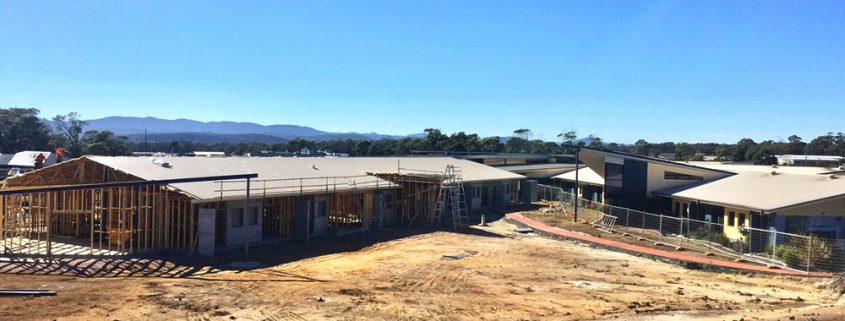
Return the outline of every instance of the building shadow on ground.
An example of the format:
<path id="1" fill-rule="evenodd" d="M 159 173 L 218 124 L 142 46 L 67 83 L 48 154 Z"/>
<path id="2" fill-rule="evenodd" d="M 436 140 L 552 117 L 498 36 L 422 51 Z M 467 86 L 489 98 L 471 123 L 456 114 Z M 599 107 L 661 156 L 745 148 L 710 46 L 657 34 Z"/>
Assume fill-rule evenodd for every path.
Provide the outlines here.
<path id="1" fill-rule="evenodd" d="M 170 278 L 188 278 L 211 281 L 226 281 L 212 276 L 224 271 L 235 272 L 255 271 L 265 268 L 325 255 L 358 251 L 377 244 L 409 237 L 437 232 L 448 232 L 483 237 L 500 238 L 505 236 L 474 228 L 456 228 L 418 224 L 414 226 L 400 226 L 377 229 L 366 232 L 339 236 L 335 235 L 327 235 L 304 240 L 283 240 L 264 243 L 250 247 L 247 255 L 242 247 L 218 252 L 216 258 L 206 258 L 178 253 L 150 253 L 132 256 L 102 256 L 98 257 L 84 256 L 67 256 L 49 259 L 42 257 L 0 257 L 0 273 L 5 274 L 36 275 L 53 275 L 98 278 L 139 277 Z M 507 213 L 533 209 L 535 205 L 512 205 L 512 206 L 475 212 L 469 215 L 470 225 L 478 224 L 482 214 L 489 224 L 502 218 Z M 268 276 L 273 278 L 262 281 L 309 282 L 322 281 L 289 273 L 272 270 Z M 234 262 L 248 262 L 253 264 L 231 264 Z"/>

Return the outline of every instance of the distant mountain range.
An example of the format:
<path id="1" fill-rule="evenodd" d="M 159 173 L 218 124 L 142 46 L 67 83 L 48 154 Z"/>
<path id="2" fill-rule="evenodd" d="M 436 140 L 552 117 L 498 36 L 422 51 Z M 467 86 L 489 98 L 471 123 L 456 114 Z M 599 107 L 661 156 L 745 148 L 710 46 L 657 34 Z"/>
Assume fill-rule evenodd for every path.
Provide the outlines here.
<path id="1" fill-rule="evenodd" d="M 253 123 L 224 121 L 214 122 L 204 122 L 186 119 L 169 120 L 152 117 L 123 117 L 116 116 L 89 120 L 85 130 L 109 130 L 118 135 L 127 136 L 132 140 L 144 140 L 145 129 L 148 141 L 167 141 L 182 140 L 207 143 L 225 142 L 230 143 L 249 142 L 272 143 L 281 142 L 297 138 L 319 141 L 332 140 L 343 140 L 347 139 L 362 140 L 399 139 L 406 137 L 424 137 L 426 134 L 415 134 L 403 136 L 381 134 L 377 133 L 337 133 L 322 131 L 310 127 L 294 125 L 262 125 Z"/>

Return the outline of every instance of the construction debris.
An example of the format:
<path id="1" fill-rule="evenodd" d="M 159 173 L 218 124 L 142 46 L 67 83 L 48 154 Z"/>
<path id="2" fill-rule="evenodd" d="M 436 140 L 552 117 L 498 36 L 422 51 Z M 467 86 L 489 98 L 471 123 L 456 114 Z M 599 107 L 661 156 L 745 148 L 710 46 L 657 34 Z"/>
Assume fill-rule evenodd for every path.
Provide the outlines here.
<path id="1" fill-rule="evenodd" d="M 457 260 L 472 256 L 478 253 L 477 251 L 464 250 L 462 251 L 454 254 L 444 255 L 441 257 L 445 260 Z"/>
<path id="2" fill-rule="evenodd" d="M 29 289 L 25 290 L 5 289 L 0 289 L 0 296 L 55 296 L 56 292 L 51 290 Z"/>

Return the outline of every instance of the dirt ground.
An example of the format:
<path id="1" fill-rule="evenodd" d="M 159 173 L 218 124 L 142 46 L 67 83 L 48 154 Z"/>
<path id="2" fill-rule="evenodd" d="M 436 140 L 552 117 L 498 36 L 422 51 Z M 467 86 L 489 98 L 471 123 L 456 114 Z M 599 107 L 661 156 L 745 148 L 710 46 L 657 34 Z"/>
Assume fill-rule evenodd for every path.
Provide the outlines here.
<path id="1" fill-rule="evenodd" d="M 489 226 L 460 233 L 427 231 L 400 235 L 390 232 L 317 240 L 297 248 L 297 243 L 254 250 L 250 257 L 264 265 L 251 270 L 224 269 L 224 262 L 209 262 L 212 266 L 151 260 L 65 262 L 60 265 L 0 263 L 0 288 L 43 288 L 58 291 L 54 297 L 0 297 L 0 319 L 5 320 L 791 320 L 845 320 L 845 301 L 831 291 L 827 280 L 711 272 L 689 269 L 644 258 L 526 234 L 514 233 L 514 226 L 499 220 Z"/>

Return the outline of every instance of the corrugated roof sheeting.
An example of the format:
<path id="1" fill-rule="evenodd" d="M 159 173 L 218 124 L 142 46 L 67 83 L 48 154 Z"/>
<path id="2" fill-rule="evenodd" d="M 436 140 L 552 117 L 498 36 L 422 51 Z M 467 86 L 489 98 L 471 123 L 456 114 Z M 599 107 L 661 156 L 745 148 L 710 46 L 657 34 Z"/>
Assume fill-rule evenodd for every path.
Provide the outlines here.
<path id="1" fill-rule="evenodd" d="M 170 164 L 168 168 L 153 163 L 150 157 L 111 157 L 91 156 L 90 159 L 110 167 L 147 180 L 155 180 L 173 178 L 256 173 L 260 177 L 252 182 L 251 190 L 254 196 L 271 195 L 289 195 L 358 189 L 393 188 L 394 184 L 387 180 L 367 175 L 368 172 L 395 173 L 401 168 L 401 173 L 442 173 L 448 165 L 456 165 L 461 167 L 464 182 L 523 179 L 523 176 L 473 162 L 446 157 L 364 157 L 334 158 L 230 157 L 224 158 L 162 157 L 155 158 Z M 211 200 L 220 198 L 222 193 L 223 198 L 237 198 L 245 195 L 245 182 L 200 182 L 176 184 L 172 186 L 199 200 Z"/>
<path id="2" fill-rule="evenodd" d="M 749 171 L 712 181 L 704 181 L 699 183 L 663 189 L 655 192 L 657 194 L 725 205 L 768 211 L 775 211 L 789 208 L 812 202 L 839 197 L 845 197 L 845 177 L 830 178 L 826 175 L 810 175 L 779 173 L 775 174 Z"/>

